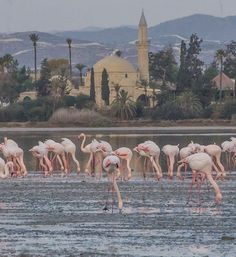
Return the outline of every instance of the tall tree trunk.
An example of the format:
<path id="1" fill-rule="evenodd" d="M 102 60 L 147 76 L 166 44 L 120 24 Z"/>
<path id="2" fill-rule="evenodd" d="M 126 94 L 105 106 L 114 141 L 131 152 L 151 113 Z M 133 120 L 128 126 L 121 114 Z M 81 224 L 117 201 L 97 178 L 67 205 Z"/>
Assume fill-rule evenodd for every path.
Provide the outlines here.
<path id="1" fill-rule="evenodd" d="M 70 68 L 69 66 L 70 72 L 70 79 L 72 76 L 72 66 L 71 53 L 71 47 L 69 47 L 69 64 Z"/>
<path id="2" fill-rule="evenodd" d="M 37 52 L 36 45 L 34 45 L 34 71 L 35 75 L 34 73 L 35 81 L 36 83 L 37 77 Z"/>
<path id="3" fill-rule="evenodd" d="M 223 61 L 221 57 L 220 66 L 220 103 L 222 103 L 222 82 L 223 68 Z"/>
<path id="4" fill-rule="evenodd" d="M 80 72 L 80 85 L 81 87 L 83 83 L 82 70 Z"/>

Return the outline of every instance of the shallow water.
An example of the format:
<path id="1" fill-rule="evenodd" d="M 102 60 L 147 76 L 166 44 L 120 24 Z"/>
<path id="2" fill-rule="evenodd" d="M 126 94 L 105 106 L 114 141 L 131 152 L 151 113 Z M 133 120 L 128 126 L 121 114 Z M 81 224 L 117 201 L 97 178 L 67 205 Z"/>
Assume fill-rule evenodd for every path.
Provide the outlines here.
<path id="1" fill-rule="evenodd" d="M 218 206 L 213 206 L 214 198 L 213 192 L 208 193 L 207 185 L 203 185 L 202 192 L 203 202 L 200 206 L 194 202 L 187 204 L 188 191 L 190 183 L 190 177 L 183 182 L 175 180 L 171 181 L 165 179 L 160 182 L 155 182 L 150 175 L 147 181 L 143 181 L 141 160 L 135 155 L 132 165 L 134 169 L 134 179 L 129 182 L 118 182 L 124 201 L 124 209 L 122 214 L 118 214 L 116 196 L 112 214 L 112 195 L 109 196 L 109 210 L 106 214 L 103 209 L 107 196 L 108 183 L 105 177 L 99 182 L 91 178 L 87 178 L 82 174 L 79 178 L 73 173 L 69 178 L 62 178 L 58 175 L 44 179 L 40 173 L 33 171 L 26 179 L 13 179 L 0 182 L 0 256 L 17 256 L 21 255 L 38 256 L 167 256 L 227 256 L 231 257 L 236 256 L 235 240 L 236 236 L 236 189 L 235 185 L 236 173 L 232 172 L 228 174 L 227 181 L 218 182 L 223 193 L 223 203 Z M 231 134 L 215 134 L 208 133 L 195 135 L 180 131 L 176 134 L 148 132 L 144 135 L 144 131 L 129 134 L 121 134 L 117 132 L 89 131 L 88 143 L 94 136 L 110 141 L 114 149 L 123 146 L 133 147 L 142 141 L 150 139 L 156 141 L 160 147 L 166 144 L 179 144 L 183 146 L 193 140 L 201 144 L 220 143 L 229 138 Z M 50 138 L 58 140 L 62 137 L 67 137 L 76 142 L 79 131 L 65 131 L 51 132 L 42 131 L 38 132 L 4 132 L 4 135 L 17 140 L 20 146 L 26 150 L 30 148 L 40 140 Z M 34 170 L 35 164 L 30 154 L 26 151 L 25 156 L 28 169 Z M 87 159 L 87 155 L 77 154 L 83 168 Z M 193 190 L 193 197 L 197 201 L 196 190 Z M 162 157 L 162 166 L 164 167 L 164 158 Z"/>

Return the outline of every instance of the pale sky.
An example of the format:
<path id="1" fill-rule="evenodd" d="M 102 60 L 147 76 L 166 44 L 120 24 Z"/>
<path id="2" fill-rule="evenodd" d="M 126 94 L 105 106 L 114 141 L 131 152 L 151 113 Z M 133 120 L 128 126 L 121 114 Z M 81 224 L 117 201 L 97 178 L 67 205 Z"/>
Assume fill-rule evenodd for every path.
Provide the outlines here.
<path id="1" fill-rule="evenodd" d="M 197 13 L 208 14 L 216 16 L 223 16 L 236 15 L 236 0 L 0 0 L 0 32 L 10 32 L 35 30 L 42 31 L 47 31 L 78 30 L 85 27 L 95 26 L 98 27 L 115 27 L 123 25 L 137 25 L 142 8 L 144 8 L 146 16 L 149 26 L 156 25 L 164 21 Z"/>

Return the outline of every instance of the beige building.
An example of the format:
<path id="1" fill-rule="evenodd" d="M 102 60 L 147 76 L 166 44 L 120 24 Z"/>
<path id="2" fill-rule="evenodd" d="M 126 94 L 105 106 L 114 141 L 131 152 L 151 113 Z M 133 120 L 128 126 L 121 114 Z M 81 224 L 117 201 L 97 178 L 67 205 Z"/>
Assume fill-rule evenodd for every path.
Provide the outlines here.
<path id="1" fill-rule="evenodd" d="M 139 24 L 139 31 L 138 40 L 136 44 L 138 53 L 138 69 L 136 70 L 132 64 L 127 60 L 119 56 L 115 53 L 99 61 L 93 66 L 94 70 L 95 89 L 96 95 L 96 104 L 101 107 L 105 104 L 101 98 L 101 89 L 102 73 L 105 68 L 109 77 L 110 99 L 110 104 L 114 99 L 116 95 L 115 85 L 119 85 L 123 90 L 127 91 L 135 102 L 140 96 L 144 94 L 144 90 L 140 83 L 141 80 L 149 81 L 149 67 L 148 54 L 149 50 L 148 31 L 147 24 L 143 11 L 141 17 Z M 85 79 L 85 86 L 80 88 L 80 92 L 88 95 L 90 92 L 90 87 L 91 75 L 89 71 Z"/>
<path id="2" fill-rule="evenodd" d="M 148 54 L 149 50 L 148 31 L 147 24 L 144 12 L 142 13 L 139 24 L 138 40 L 136 43 L 138 55 L 138 69 L 135 69 L 133 65 L 129 61 L 124 58 L 122 58 L 115 53 L 110 56 L 108 56 L 99 61 L 93 66 L 94 70 L 95 87 L 96 99 L 96 104 L 100 107 L 104 106 L 104 103 L 101 97 L 101 91 L 102 73 L 104 69 L 106 69 L 109 77 L 110 99 L 111 104 L 115 97 L 116 96 L 115 85 L 119 85 L 123 90 L 127 91 L 132 98 L 135 102 L 140 96 L 144 96 L 144 89 L 140 82 L 143 80 L 149 81 L 149 65 Z M 76 96 L 81 93 L 83 94 L 90 95 L 90 87 L 91 75 L 89 71 L 84 79 L 85 82 L 84 85 L 77 89 L 72 85 L 70 85 L 71 91 L 70 95 Z M 29 96 L 32 100 L 36 98 L 36 91 L 30 92 L 25 92 L 20 95 L 20 101 Z M 148 91 L 148 95 L 152 95 L 152 91 L 150 88 Z"/>

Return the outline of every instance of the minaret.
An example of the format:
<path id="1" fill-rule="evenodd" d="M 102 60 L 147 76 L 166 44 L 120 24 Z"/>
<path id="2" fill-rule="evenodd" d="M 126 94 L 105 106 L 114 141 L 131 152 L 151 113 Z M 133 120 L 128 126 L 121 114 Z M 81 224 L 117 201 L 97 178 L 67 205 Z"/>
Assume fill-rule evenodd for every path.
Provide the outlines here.
<path id="1" fill-rule="evenodd" d="M 141 80 L 145 80 L 149 82 L 149 58 L 148 56 L 149 48 L 148 31 L 146 19 L 144 13 L 144 11 L 142 11 L 141 19 L 140 20 L 139 25 L 139 29 L 138 40 L 136 44 L 138 51 L 138 65 L 139 69 L 140 77 Z"/>

